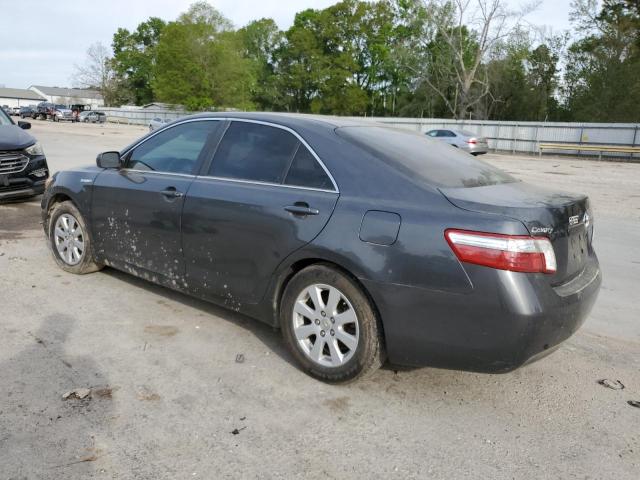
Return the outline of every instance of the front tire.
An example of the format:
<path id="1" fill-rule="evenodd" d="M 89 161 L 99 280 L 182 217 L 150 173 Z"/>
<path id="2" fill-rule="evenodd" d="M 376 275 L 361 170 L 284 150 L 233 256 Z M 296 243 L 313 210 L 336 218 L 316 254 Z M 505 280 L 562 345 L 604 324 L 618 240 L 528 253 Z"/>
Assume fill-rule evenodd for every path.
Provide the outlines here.
<path id="1" fill-rule="evenodd" d="M 92 243 L 87 225 L 79 211 L 71 201 L 56 203 L 50 211 L 48 221 L 48 237 L 50 250 L 58 266 L 69 273 L 78 274 L 88 274 L 99 270 L 103 267 L 94 261 Z"/>
<path id="2" fill-rule="evenodd" d="M 357 283 L 349 277 L 333 267 L 320 264 L 306 268 L 295 275 L 287 285 L 282 298 L 279 315 L 284 337 L 290 351 L 305 371 L 315 378 L 332 383 L 348 382 L 361 378 L 374 371 L 382 365 L 385 358 L 381 324 L 370 301 Z"/>

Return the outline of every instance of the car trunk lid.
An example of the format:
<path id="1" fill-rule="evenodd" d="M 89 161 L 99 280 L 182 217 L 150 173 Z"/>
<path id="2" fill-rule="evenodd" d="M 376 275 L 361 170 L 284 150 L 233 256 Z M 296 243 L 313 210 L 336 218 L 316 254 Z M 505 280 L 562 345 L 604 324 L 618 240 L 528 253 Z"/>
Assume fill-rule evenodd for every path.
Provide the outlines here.
<path id="1" fill-rule="evenodd" d="M 564 283 L 582 272 L 591 248 L 591 234 L 592 224 L 587 196 L 554 192 L 522 182 L 512 182 L 494 185 L 466 188 L 440 188 L 440 190 L 451 203 L 460 208 L 472 211 L 501 215 L 516 219 L 522 222 L 532 236 L 548 237 L 553 245 L 557 263 L 557 271 L 549 278 L 553 285 Z"/>

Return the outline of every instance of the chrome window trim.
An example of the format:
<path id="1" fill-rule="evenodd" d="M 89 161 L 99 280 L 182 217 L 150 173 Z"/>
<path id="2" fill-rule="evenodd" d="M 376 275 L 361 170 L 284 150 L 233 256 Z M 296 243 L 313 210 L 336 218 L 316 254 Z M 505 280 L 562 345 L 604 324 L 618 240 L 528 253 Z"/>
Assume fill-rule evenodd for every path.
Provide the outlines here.
<path id="1" fill-rule="evenodd" d="M 260 120 L 228 117 L 218 117 L 214 118 L 199 118 L 187 119 L 174 124 L 167 128 L 163 128 L 154 132 L 121 153 L 121 157 L 128 155 L 131 151 L 160 133 L 183 124 L 201 121 L 222 121 L 250 123 L 268 126 L 281 129 L 287 131 L 292 134 L 308 149 L 330 179 L 334 188 L 333 190 L 324 189 L 320 189 L 309 187 L 289 185 L 255 181 L 242 179 L 232 179 L 224 177 L 206 176 L 199 176 L 199 178 L 214 178 L 220 180 L 226 180 L 244 183 L 252 183 L 260 185 L 268 185 L 319 191 L 336 193 L 340 193 L 338 186 L 332 174 L 311 146 L 294 130 L 286 126 Z M 122 169 L 124 170 L 145 173 L 153 172 L 158 173 L 172 174 L 168 172 L 144 171 L 129 169 Z M 183 175 L 181 174 L 173 174 L 174 175 Z M 198 175 L 191 175 L 195 177 Z"/>
<path id="2" fill-rule="evenodd" d="M 316 190 L 339 192 L 337 184 L 331 173 L 311 146 L 294 130 L 286 126 L 277 124 L 270 122 L 259 120 L 236 118 L 226 118 L 227 121 L 235 122 L 234 121 L 247 123 L 251 123 L 263 125 L 281 129 L 287 131 L 295 136 L 310 152 L 328 176 L 332 183 L 334 190 L 330 190 L 316 189 Z M 288 186 L 283 183 L 277 185 Z M 311 188 L 309 187 L 300 187 L 303 188 Z"/>
<path id="3" fill-rule="evenodd" d="M 338 194 L 339 192 L 335 190 L 317 188 L 292 185 L 288 185 L 279 183 L 257 181 L 251 180 L 239 179 L 224 177 L 204 175 L 197 175 L 195 180 L 204 180 L 208 179 L 227 182 L 236 183 L 248 184 L 262 186 L 282 187 L 290 189 L 298 189 L 310 191 L 314 191 L 328 193 Z"/>
<path id="4" fill-rule="evenodd" d="M 138 142 L 133 145 L 120 153 L 121 157 L 128 155 L 131 151 L 149 140 L 158 134 L 165 131 L 183 124 L 199 121 L 219 121 L 224 120 L 221 118 L 200 118 L 196 119 L 186 119 L 178 123 L 174 124 L 167 128 L 162 128 L 154 131 L 146 136 Z"/>
<path id="5" fill-rule="evenodd" d="M 175 176 L 190 178 L 194 178 L 198 175 L 190 174 L 185 174 L 170 172 L 166 172 L 151 170 L 143 170 L 135 169 L 123 168 L 119 171 L 129 173 L 152 174 L 160 175 Z"/>

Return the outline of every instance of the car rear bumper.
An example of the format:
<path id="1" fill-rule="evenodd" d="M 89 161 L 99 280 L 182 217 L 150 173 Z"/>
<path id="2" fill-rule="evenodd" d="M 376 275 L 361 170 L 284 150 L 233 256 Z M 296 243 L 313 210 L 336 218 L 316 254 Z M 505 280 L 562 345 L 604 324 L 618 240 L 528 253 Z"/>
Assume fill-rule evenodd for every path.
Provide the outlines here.
<path id="1" fill-rule="evenodd" d="M 590 312 L 600 288 L 601 276 L 597 259 L 594 254 L 583 272 L 569 283 L 553 288 L 544 274 L 529 274 L 496 270 L 485 267 L 464 264 L 475 289 L 469 294 L 441 292 L 403 285 L 382 284 L 362 280 L 374 299 L 382 317 L 388 355 L 391 363 L 412 366 L 429 366 L 490 373 L 508 372 L 548 354 L 580 328 Z"/>
<path id="2" fill-rule="evenodd" d="M 476 155 L 484 154 L 488 153 L 489 150 L 487 145 L 483 144 L 477 144 L 475 145 L 469 145 L 464 148 L 463 149 L 469 153 Z"/>

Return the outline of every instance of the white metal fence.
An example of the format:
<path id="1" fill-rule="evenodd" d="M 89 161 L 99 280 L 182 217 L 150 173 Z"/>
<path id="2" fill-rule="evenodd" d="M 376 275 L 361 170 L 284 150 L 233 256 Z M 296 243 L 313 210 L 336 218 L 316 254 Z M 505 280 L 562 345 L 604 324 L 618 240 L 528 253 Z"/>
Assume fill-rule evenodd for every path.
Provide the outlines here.
<path id="1" fill-rule="evenodd" d="M 479 136 L 487 138 L 490 149 L 515 153 L 539 153 L 539 143 L 561 143 L 591 145 L 607 145 L 640 146 L 640 124 L 582 123 L 490 121 L 474 120 L 457 121 L 452 119 L 401 118 L 392 117 L 369 117 L 365 120 L 380 122 L 398 128 L 404 128 L 422 132 L 440 128 L 452 128 L 463 129 Z M 165 110 L 102 108 L 111 122 L 146 125 L 154 118 L 168 119 L 172 120 L 190 114 L 186 112 Z M 640 160 L 640 154 L 604 153 L 605 156 L 634 160 Z M 572 155 L 594 156 L 594 152 L 576 151 L 557 152 Z M 351 117 L 355 119 L 362 119 L 359 117 Z"/>

